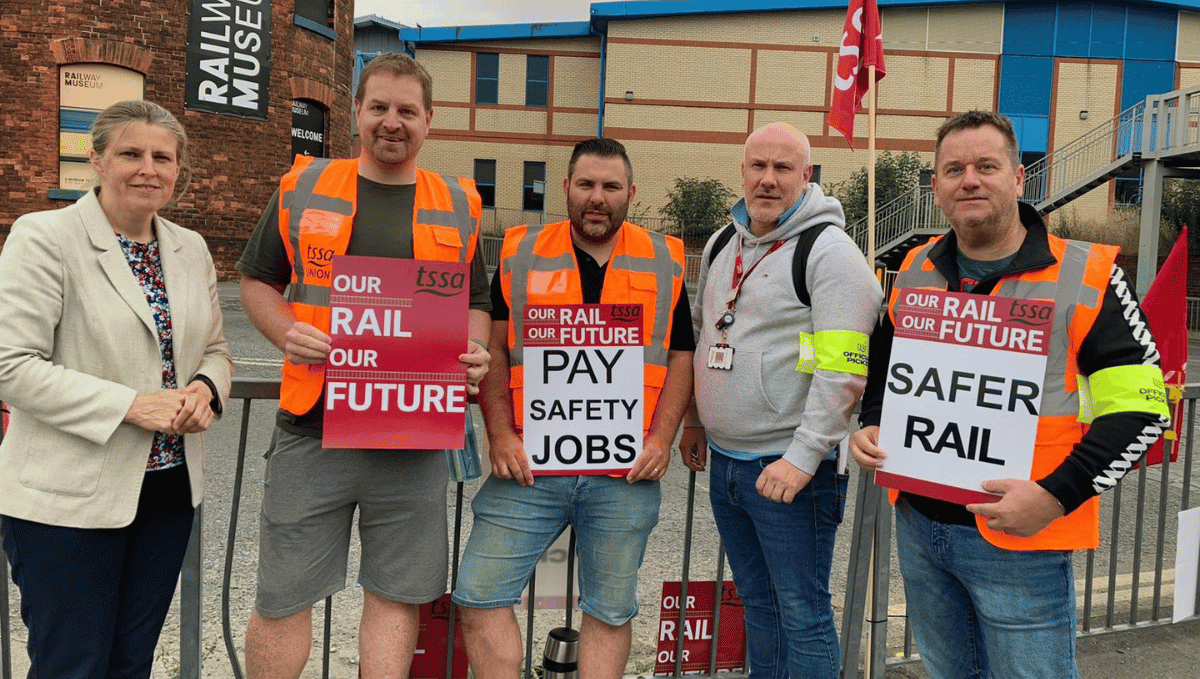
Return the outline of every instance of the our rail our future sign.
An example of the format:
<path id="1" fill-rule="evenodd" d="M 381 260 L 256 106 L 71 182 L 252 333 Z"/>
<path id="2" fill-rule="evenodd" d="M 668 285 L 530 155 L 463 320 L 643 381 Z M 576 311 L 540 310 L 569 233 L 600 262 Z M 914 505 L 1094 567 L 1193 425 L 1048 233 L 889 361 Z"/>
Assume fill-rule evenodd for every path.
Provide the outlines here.
<path id="1" fill-rule="evenodd" d="M 464 444 L 466 401 L 466 366 L 457 358 L 467 349 L 468 267 L 464 263 L 351 256 L 333 257 L 329 311 L 332 348 L 325 367 L 325 385 L 323 446 L 327 448 L 413 449 L 460 449 Z"/>
<path id="2" fill-rule="evenodd" d="M 1030 478 L 1055 305 L 1052 301 L 909 289 L 900 289 L 894 320 L 896 330 L 886 380 L 886 392 L 880 425 L 880 445 L 887 455 L 883 468 L 875 474 L 878 485 L 963 504 L 996 501 L 998 497 L 981 491 L 982 481 L 1003 478 Z"/>

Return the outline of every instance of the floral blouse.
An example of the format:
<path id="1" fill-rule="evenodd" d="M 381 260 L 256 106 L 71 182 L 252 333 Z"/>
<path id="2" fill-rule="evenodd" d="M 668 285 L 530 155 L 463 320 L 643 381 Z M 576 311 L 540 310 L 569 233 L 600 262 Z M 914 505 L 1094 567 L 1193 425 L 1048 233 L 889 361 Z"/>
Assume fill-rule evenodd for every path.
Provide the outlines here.
<path id="1" fill-rule="evenodd" d="M 131 269 L 146 297 L 156 325 L 162 363 L 162 389 L 177 388 L 173 353 L 171 317 L 163 274 L 158 241 L 154 240 L 146 244 L 116 234 Z M 168 469 L 184 463 L 184 442 L 182 436 L 165 434 L 161 432 L 155 433 L 147 465 L 147 471 Z"/>

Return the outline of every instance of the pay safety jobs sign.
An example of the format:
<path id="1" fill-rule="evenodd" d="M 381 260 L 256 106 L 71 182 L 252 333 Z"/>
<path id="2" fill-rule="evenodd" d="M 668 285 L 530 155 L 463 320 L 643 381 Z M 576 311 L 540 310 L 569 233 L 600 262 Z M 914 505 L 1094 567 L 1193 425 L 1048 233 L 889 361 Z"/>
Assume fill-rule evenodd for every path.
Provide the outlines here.
<path id="1" fill-rule="evenodd" d="M 925 290 L 900 289 L 895 319 L 895 334 L 880 425 L 880 445 L 887 455 L 883 469 L 876 473 L 876 484 L 962 504 L 997 501 L 998 497 L 981 491 L 982 481 L 1003 478 L 1030 479 L 1054 310 L 1054 302 Z"/>
<path id="2" fill-rule="evenodd" d="M 642 306 L 638 304 L 587 304 L 578 305 L 526 305 L 523 322 L 523 351 L 524 379 L 523 426 L 524 442 L 533 475 L 590 475 L 627 473 L 642 448 L 644 359 Z"/>

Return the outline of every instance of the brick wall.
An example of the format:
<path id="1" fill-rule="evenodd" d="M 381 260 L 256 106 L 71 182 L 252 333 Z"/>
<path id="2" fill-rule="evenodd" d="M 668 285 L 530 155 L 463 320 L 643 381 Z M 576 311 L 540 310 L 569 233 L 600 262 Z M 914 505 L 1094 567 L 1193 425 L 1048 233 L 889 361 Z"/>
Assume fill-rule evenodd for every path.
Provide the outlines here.
<path id="1" fill-rule="evenodd" d="M 336 41 L 293 25 L 292 0 L 272 0 L 271 65 L 268 121 L 183 110 L 189 6 L 188 0 L 159 0 L 151 4 L 138 0 L 5 0 L 0 23 L 0 128 L 5 131 L 0 153 L 0 243 L 16 218 L 27 212 L 64 207 L 68 202 L 48 199 L 48 190 L 58 187 L 58 66 L 86 61 L 117 64 L 145 75 L 145 96 L 174 112 L 188 130 L 196 169 L 191 189 L 161 215 L 204 234 L 222 278 L 234 277 L 233 267 L 263 207 L 291 161 L 291 100 L 296 97 L 314 98 L 328 108 L 327 137 L 331 156 L 351 155 L 349 113 L 351 102 L 353 7 L 348 0 L 337 0 L 335 12 Z"/>

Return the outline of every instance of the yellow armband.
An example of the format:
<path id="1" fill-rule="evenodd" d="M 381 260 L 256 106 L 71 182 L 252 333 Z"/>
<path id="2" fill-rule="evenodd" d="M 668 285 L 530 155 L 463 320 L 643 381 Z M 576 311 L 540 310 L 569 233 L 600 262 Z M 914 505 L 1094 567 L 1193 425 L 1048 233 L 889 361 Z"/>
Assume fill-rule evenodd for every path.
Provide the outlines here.
<path id="1" fill-rule="evenodd" d="M 1169 419 L 1166 391 L 1161 368 L 1150 365 L 1122 365 L 1100 370 L 1087 377 L 1079 376 L 1077 381 L 1079 389 L 1079 422 L 1091 423 L 1096 417 L 1119 412 L 1142 412 L 1160 415 Z"/>
<path id="2" fill-rule="evenodd" d="M 799 340 L 799 358 L 796 371 L 812 374 L 818 369 L 853 374 L 863 376 L 867 376 L 869 339 L 866 334 L 852 331 L 830 330 L 814 334 L 800 333 Z"/>

